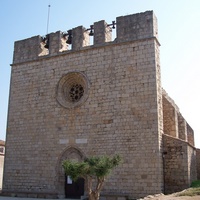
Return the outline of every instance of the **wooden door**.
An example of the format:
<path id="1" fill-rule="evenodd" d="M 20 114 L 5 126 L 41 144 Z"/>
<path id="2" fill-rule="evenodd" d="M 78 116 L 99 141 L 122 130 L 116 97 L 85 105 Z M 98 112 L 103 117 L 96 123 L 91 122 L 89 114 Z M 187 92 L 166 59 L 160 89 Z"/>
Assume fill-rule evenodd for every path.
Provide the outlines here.
<path id="1" fill-rule="evenodd" d="M 81 178 L 76 181 L 75 182 L 71 180 L 69 176 L 66 175 L 65 178 L 65 194 L 66 198 L 71 198 L 80 199 L 80 197 L 84 195 L 84 179 Z"/>

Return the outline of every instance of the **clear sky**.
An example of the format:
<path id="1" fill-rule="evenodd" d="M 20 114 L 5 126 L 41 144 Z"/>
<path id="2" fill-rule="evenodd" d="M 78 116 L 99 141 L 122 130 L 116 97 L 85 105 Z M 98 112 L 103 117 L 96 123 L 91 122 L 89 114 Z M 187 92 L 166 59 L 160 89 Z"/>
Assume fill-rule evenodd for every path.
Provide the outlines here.
<path id="1" fill-rule="evenodd" d="M 87 28 L 95 22 L 102 20 L 111 23 L 116 17 L 145 11 L 149 10 L 153 10 L 158 19 L 160 49 L 161 64 L 162 86 L 176 103 L 180 109 L 181 113 L 193 129 L 195 133 L 195 139 L 196 147 L 200 148 L 200 64 L 200 0 L 116 0 L 103 0 L 99 1 L 91 0 L 23 0 L 1 0 L 0 5 L 0 45 L 1 43 L 0 53 L 0 139 L 5 139 L 9 91 L 10 75 L 14 44 L 14 41 L 28 38 L 37 35 L 45 35 L 47 31 L 47 27 L 48 5 L 51 4 L 49 26 L 49 32 L 55 32 L 59 30 L 64 31 L 82 25 Z"/>

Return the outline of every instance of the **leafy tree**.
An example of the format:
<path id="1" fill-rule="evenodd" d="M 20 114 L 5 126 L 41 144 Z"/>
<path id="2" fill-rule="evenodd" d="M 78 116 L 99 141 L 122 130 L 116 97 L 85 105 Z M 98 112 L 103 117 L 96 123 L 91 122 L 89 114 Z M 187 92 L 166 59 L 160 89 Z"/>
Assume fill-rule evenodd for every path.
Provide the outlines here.
<path id="1" fill-rule="evenodd" d="M 62 165 L 64 169 L 66 174 L 69 175 L 72 180 L 75 181 L 79 178 L 83 178 L 85 180 L 87 193 L 88 193 L 89 200 L 99 200 L 100 193 L 102 189 L 106 177 L 111 173 L 112 169 L 118 165 L 120 164 L 121 159 L 119 155 L 116 155 L 111 158 L 107 156 L 103 156 L 99 157 L 98 156 L 87 158 L 84 161 L 80 162 L 74 162 L 69 160 L 65 160 Z"/>

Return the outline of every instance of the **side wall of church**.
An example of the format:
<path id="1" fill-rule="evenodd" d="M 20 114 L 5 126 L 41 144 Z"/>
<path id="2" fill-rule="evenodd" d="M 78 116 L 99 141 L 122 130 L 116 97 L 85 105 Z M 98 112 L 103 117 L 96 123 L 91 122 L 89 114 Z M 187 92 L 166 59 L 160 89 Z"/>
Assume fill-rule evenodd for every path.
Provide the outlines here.
<path id="1" fill-rule="evenodd" d="M 165 193 L 171 193 L 175 192 L 180 191 L 189 187 L 192 181 L 196 180 L 197 175 L 196 166 L 196 150 L 186 142 L 183 141 L 176 138 L 166 135 L 163 136 L 164 150 L 165 154 L 163 158 L 164 160 L 164 173 L 165 189 Z"/>
<path id="2" fill-rule="evenodd" d="M 179 138 L 179 139 L 187 142 L 192 146 L 194 147 L 195 146 L 194 141 L 194 132 L 193 130 L 184 118 L 180 112 L 178 107 L 174 102 L 163 89 L 163 95 L 162 99 L 163 103 L 163 122 L 164 134 L 169 135 L 175 138 Z"/>
<path id="3" fill-rule="evenodd" d="M 196 155 L 197 169 L 197 179 L 200 180 L 200 149 L 196 149 Z"/>
<path id="4" fill-rule="evenodd" d="M 196 150 L 194 146 L 194 134 L 192 129 L 187 122 L 180 113 L 179 109 L 172 99 L 171 99 L 163 89 L 163 119 L 164 123 L 163 125 L 164 129 L 163 142 L 164 149 L 163 154 L 163 163 L 164 163 L 163 167 L 164 171 L 165 193 L 170 193 L 179 191 L 189 187 L 192 181 L 197 180 L 197 169 L 196 154 Z"/>
<path id="5" fill-rule="evenodd" d="M 61 45 L 60 41 L 61 37 L 60 32 L 50 34 L 50 45 L 48 55 L 37 57 L 40 52 L 38 48 L 40 36 L 16 42 L 12 71 L 6 144 L 5 170 L 4 175 L 3 192 L 10 194 L 39 197 L 43 194 L 60 197 L 64 196 L 64 184 L 59 181 L 58 168 L 61 168 L 60 158 L 63 152 L 70 148 L 78 149 L 85 157 L 96 155 L 112 155 L 117 154 L 121 155 L 123 162 L 107 180 L 103 194 L 119 194 L 135 198 L 150 194 L 161 193 L 163 189 L 162 156 L 162 93 L 160 79 L 159 46 L 157 39 L 157 30 L 156 19 L 152 11 L 148 12 L 117 18 L 117 38 L 112 42 L 107 42 L 109 37 L 99 38 L 95 36 L 94 45 L 88 46 L 86 34 L 84 27 L 78 27 L 72 30 L 73 36 L 72 50 L 60 52 Z M 67 108 L 58 101 L 59 81 L 70 72 L 84 74 L 88 85 L 87 89 L 88 97 L 79 107 Z M 82 37 L 77 37 L 77 33 L 82 34 Z M 100 32 L 94 31 L 95 35 Z"/>
<path id="6" fill-rule="evenodd" d="M 4 161 L 4 154 L 0 154 L 0 190 L 2 190 L 2 187 L 3 175 Z"/>
<path id="7" fill-rule="evenodd" d="M 4 164 L 4 160 L 5 146 L 5 142 L 1 140 L 0 141 L 0 190 L 2 190 L 2 186 L 3 176 Z"/>

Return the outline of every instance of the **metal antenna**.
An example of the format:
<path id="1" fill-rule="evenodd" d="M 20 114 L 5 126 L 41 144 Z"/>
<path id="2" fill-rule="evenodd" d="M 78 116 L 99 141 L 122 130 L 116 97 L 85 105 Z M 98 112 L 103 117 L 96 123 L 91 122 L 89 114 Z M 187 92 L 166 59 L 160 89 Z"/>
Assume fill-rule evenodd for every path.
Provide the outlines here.
<path id="1" fill-rule="evenodd" d="M 51 5 L 49 3 L 48 8 L 48 12 L 47 25 L 47 35 L 48 33 L 49 22 L 50 10 Z"/>

